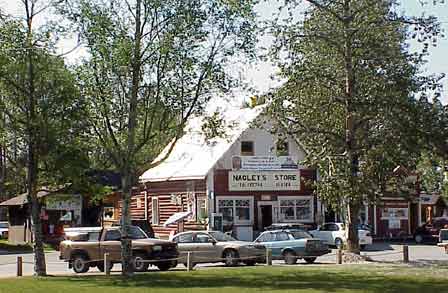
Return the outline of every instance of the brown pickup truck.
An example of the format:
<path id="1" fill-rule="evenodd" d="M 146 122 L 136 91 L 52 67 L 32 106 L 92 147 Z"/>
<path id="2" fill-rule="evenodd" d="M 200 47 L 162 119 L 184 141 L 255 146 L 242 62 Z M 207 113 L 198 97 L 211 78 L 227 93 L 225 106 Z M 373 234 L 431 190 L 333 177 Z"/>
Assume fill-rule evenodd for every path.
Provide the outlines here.
<path id="1" fill-rule="evenodd" d="M 114 263 L 121 263 L 121 235 L 119 227 L 82 227 L 78 228 L 69 228 L 65 230 L 65 240 L 60 243 L 60 259 L 69 262 L 69 268 L 73 268 L 76 273 L 83 273 L 88 271 L 90 267 L 97 267 L 100 271 L 104 271 L 104 254 L 108 253 L 109 264 L 111 269 Z M 169 241 L 150 238 L 138 227 L 131 225 L 129 237 L 132 242 L 132 262 L 134 267 L 134 271 L 139 272 L 147 271 L 150 261 L 152 265 L 156 266 L 161 270 L 167 270 L 177 265 L 177 261 L 172 259 L 178 258 L 177 244 Z"/>

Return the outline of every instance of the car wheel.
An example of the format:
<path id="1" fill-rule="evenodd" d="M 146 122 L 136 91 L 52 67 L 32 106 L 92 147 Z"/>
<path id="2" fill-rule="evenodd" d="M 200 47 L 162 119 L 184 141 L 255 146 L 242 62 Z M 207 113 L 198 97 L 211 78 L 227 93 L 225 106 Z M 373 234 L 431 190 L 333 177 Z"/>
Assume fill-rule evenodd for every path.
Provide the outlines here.
<path id="1" fill-rule="evenodd" d="M 81 254 L 80 254 L 73 256 L 72 263 L 73 271 L 76 273 L 84 273 L 88 271 L 90 267 L 86 256 Z"/>
<path id="2" fill-rule="evenodd" d="M 141 253 L 136 253 L 138 254 L 133 255 L 132 260 L 134 271 L 139 272 L 143 272 L 147 271 L 149 264 L 150 263 L 146 262 L 146 257 L 145 255 Z"/>
<path id="3" fill-rule="evenodd" d="M 334 242 L 336 247 L 336 248 L 341 249 L 343 248 L 343 243 L 342 239 L 338 238 L 336 238 Z"/>
<path id="4" fill-rule="evenodd" d="M 238 256 L 236 251 L 232 249 L 227 249 L 229 250 L 225 250 L 223 254 L 224 262 L 226 266 L 236 266 L 238 263 Z"/>
<path id="5" fill-rule="evenodd" d="M 244 262 L 245 265 L 250 266 L 254 266 L 256 263 L 256 261 L 254 260 L 248 260 Z"/>
<path id="6" fill-rule="evenodd" d="M 416 243 L 418 244 L 422 244 L 423 242 L 423 236 L 419 234 L 416 234 L 414 238 Z"/>
<path id="7" fill-rule="evenodd" d="M 97 267 L 100 272 L 104 272 L 105 271 L 104 266 L 104 262 L 99 262 L 97 265 Z M 112 262 L 110 262 L 108 263 L 109 269 L 108 267 L 109 272 L 111 271 L 114 265 Z"/>
<path id="8" fill-rule="evenodd" d="M 315 257 L 308 257 L 303 259 L 307 262 L 306 263 L 310 264 L 314 263 L 317 258 Z"/>
<path id="9" fill-rule="evenodd" d="M 183 263 L 183 265 L 187 268 L 188 268 L 188 264 L 187 263 Z M 192 267 L 193 269 L 196 265 L 196 263 L 192 263 Z"/>
<path id="10" fill-rule="evenodd" d="M 285 253 L 284 251 L 284 260 L 286 264 L 291 265 L 296 264 L 297 260 L 297 258 L 294 252 L 290 251 L 286 251 Z"/>
<path id="11" fill-rule="evenodd" d="M 170 262 L 162 262 L 164 263 L 159 263 L 156 265 L 160 271 L 166 271 L 173 267 L 173 264 Z"/>

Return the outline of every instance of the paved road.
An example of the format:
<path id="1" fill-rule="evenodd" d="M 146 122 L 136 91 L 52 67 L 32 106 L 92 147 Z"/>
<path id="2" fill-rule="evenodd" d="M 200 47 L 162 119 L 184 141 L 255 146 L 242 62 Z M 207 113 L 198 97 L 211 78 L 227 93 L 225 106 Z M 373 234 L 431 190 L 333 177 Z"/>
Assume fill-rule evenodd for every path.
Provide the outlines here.
<path id="1" fill-rule="evenodd" d="M 440 263 L 448 265 L 448 255 L 440 248 L 436 246 L 426 245 L 409 245 L 409 253 L 410 261 L 416 261 L 424 263 Z M 383 243 L 376 243 L 361 253 L 369 256 L 376 261 L 402 261 L 402 245 Z M 52 252 L 46 253 L 47 269 L 47 274 L 73 274 L 73 271 L 68 269 L 67 263 L 58 260 L 59 252 Z M 2 255 L 0 250 L 0 277 L 8 277 L 15 276 L 16 272 L 16 260 L 18 255 L 12 254 Z M 21 254 L 24 262 L 23 271 L 23 275 L 33 275 L 33 254 Z M 327 256 L 319 257 L 316 264 L 335 264 L 335 249 L 333 253 Z M 217 267 L 222 266 L 222 264 L 202 264 L 197 268 Z M 88 274 L 97 274 L 100 272 L 95 268 L 91 268 Z M 118 263 L 113 267 L 113 271 L 119 272 L 121 267 Z M 175 270 L 185 270 L 184 265 L 179 265 Z M 283 261 L 274 261 L 274 265 L 278 265 L 283 264 Z M 305 263 L 302 261 L 298 261 L 299 265 Z"/>

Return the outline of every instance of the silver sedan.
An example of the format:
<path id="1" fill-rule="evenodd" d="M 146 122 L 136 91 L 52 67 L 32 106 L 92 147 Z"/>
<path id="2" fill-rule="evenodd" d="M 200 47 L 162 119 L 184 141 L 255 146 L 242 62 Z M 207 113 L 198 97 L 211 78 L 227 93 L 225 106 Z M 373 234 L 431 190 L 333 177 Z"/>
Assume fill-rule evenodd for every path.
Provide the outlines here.
<path id="1" fill-rule="evenodd" d="M 263 262 L 265 258 L 265 252 L 266 248 L 262 245 L 256 244 L 249 242 L 239 241 L 226 234 L 219 231 L 192 231 L 188 232 L 183 232 L 176 235 L 172 238 L 172 241 L 178 244 L 178 248 L 180 255 L 180 263 L 187 264 L 187 256 L 189 251 L 192 264 L 203 263 L 207 263 L 224 262 L 226 266 L 234 266 L 241 262 L 247 265 L 253 265 L 258 262 Z"/>

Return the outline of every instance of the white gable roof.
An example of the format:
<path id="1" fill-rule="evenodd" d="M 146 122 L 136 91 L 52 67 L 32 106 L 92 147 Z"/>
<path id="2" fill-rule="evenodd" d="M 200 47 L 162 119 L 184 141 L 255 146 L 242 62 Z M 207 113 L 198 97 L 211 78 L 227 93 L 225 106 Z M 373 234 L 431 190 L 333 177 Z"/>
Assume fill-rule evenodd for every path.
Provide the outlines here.
<path id="1" fill-rule="evenodd" d="M 250 123 L 258 117 L 265 107 L 259 106 L 254 108 L 236 109 L 235 108 L 226 110 L 223 114 L 226 124 L 233 126 L 226 128 L 226 138 L 216 138 L 207 144 L 206 138 L 201 131 L 204 117 L 195 117 L 190 119 L 186 127 L 186 132 L 184 136 L 180 138 L 174 147 L 169 157 L 159 165 L 143 173 L 139 178 L 141 182 L 148 182 L 176 180 L 204 179 L 207 174 L 230 147 L 240 136 L 244 130 L 250 127 Z M 168 145 L 155 160 L 156 162 L 165 155 L 169 148 Z"/>

